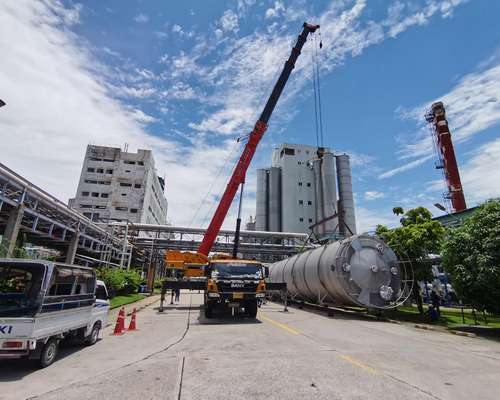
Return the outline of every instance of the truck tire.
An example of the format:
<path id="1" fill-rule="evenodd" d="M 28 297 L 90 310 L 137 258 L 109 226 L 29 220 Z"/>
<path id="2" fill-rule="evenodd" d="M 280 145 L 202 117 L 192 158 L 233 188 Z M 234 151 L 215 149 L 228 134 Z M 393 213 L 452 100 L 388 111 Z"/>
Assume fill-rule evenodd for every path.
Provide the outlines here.
<path id="1" fill-rule="evenodd" d="M 57 356 L 58 350 L 58 339 L 52 338 L 46 342 L 41 351 L 39 362 L 41 368 L 45 368 L 51 365 L 54 361 Z"/>
<path id="2" fill-rule="evenodd" d="M 206 318 L 209 319 L 213 317 L 213 306 L 206 302 L 204 312 Z"/>
<path id="3" fill-rule="evenodd" d="M 101 327 L 101 326 L 100 322 L 96 322 L 93 327 L 91 332 L 87 337 L 85 341 L 86 345 L 91 346 L 95 344 L 98 340 L 99 338 L 99 334 Z"/>
<path id="4" fill-rule="evenodd" d="M 251 318 L 256 318 L 257 314 L 258 307 L 257 304 L 257 300 L 252 300 L 254 301 L 250 301 L 245 304 L 245 311 L 247 315 Z"/>

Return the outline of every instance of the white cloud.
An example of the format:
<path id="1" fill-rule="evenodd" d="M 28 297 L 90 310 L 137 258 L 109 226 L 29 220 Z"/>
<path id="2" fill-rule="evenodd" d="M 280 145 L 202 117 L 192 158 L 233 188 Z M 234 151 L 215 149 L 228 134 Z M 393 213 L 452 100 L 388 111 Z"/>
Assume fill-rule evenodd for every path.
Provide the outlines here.
<path id="1" fill-rule="evenodd" d="M 63 200 L 73 197 L 77 187 L 82 161 L 87 144 L 121 146 L 127 142 L 131 151 L 141 148 L 153 149 L 159 175 L 166 173 L 167 183 L 166 190 L 170 208 L 169 217 L 175 224 L 186 224 L 190 219 L 204 192 L 231 150 L 232 142 L 219 141 L 214 147 L 198 139 L 194 146 L 186 146 L 172 140 L 150 135 L 144 128 L 145 124 L 154 123 L 154 118 L 138 108 L 128 108 L 112 97 L 105 78 L 95 72 L 102 70 L 87 48 L 83 48 L 77 37 L 68 30 L 69 25 L 79 20 L 75 13 L 79 10 L 63 8 L 58 1 L 34 2 L 30 0 L 17 0 L 13 2 L 0 2 L 2 21 L 0 25 L 0 47 L 3 51 L 0 66 L 0 86 L 7 105 L 0 110 L 0 158 L 5 164 L 36 184 Z M 154 79 L 145 69 L 134 73 L 138 79 Z M 232 219 L 228 218 L 228 226 L 232 226 Z"/>
<path id="2" fill-rule="evenodd" d="M 428 155 L 407 163 L 403 165 L 393 169 L 387 171 L 383 173 L 378 176 L 379 179 L 383 179 L 388 178 L 400 173 L 414 168 L 424 163 L 433 157 L 435 156 L 433 155 Z"/>
<path id="3" fill-rule="evenodd" d="M 496 139 L 481 146 L 474 151 L 471 158 L 460 168 L 462 184 L 468 205 L 471 206 L 491 198 L 500 198 L 500 139 Z M 435 185 L 438 190 L 443 190 L 443 183 L 439 182 Z"/>
<path id="4" fill-rule="evenodd" d="M 356 206 L 356 216 L 357 232 L 359 233 L 374 232 L 378 224 L 379 225 L 384 225 L 392 227 L 397 225 L 399 222 L 399 218 L 392 213 L 392 209 L 385 212 L 383 211 L 361 207 Z"/>
<path id="5" fill-rule="evenodd" d="M 282 1 L 275 1 L 274 6 L 267 9 L 265 13 L 265 18 L 269 19 L 278 17 L 286 10 Z"/>
<path id="6" fill-rule="evenodd" d="M 365 200 L 369 201 L 379 199 L 385 197 L 384 193 L 377 191 L 366 191 L 364 194 L 364 196 Z"/>
<path id="7" fill-rule="evenodd" d="M 226 10 L 220 19 L 220 24 L 223 30 L 225 31 L 238 32 L 239 28 L 238 15 L 234 12 L 231 10 Z"/>
<path id="8" fill-rule="evenodd" d="M 405 144 L 398 152 L 401 159 L 416 159 L 381 175 L 380 178 L 386 178 L 418 166 L 434 156 L 435 150 L 433 145 L 432 134 L 423 117 L 433 102 L 440 101 L 444 103 L 447 117 L 454 144 L 464 142 L 487 129 L 500 123 L 500 66 L 495 55 L 487 60 L 488 69 L 468 74 L 461 79 L 450 92 L 409 110 L 399 107 L 396 111 L 403 119 L 414 120 L 417 126 L 418 133 L 412 133 L 411 137 L 417 137 L 416 141 Z M 497 65 L 491 66 L 496 61 Z"/>
<path id="9" fill-rule="evenodd" d="M 145 14 L 141 13 L 134 17 L 134 20 L 138 23 L 147 23 L 149 20 L 149 16 Z"/>

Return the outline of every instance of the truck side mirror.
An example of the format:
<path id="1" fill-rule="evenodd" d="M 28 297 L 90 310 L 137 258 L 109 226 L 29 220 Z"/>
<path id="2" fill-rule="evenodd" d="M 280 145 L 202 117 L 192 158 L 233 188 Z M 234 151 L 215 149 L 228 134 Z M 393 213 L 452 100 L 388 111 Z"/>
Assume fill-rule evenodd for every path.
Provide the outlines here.
<path id="1" fill-rule="evenodd" d="M 269 276 L 269 267 L 265 266 L 264 269 L 265 278 L 268 278 Z"/>

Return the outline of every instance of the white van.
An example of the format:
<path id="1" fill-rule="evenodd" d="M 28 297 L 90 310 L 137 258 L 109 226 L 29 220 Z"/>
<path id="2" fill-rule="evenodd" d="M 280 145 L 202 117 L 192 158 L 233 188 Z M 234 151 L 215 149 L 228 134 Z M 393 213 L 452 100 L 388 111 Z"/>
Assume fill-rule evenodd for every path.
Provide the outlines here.
<path id="1" fill-rule="evenodd" d="M 109 305 L 107 290 L 103 282 L 97 280 L 93 269 L 84 267 L 40 260 L 0 259 L 0 359 L 25 357 L 38 359 L 41 367 L 47 367 L 55 360 L 60 340 L 67 338 L 78 338 L 90 345 L 95 344 L 99 337 L 100 329 L 105 327 L 108 319 Z"/>

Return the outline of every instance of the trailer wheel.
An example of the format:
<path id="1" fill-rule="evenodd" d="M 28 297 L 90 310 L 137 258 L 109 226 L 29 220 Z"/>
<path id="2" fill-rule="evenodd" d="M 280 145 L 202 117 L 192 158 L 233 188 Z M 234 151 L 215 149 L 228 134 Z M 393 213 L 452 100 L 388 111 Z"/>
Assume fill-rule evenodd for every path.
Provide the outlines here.
<path id="1" fill-rule="evenodd" d="M 45 368 L 51 365 L 54 361 L 57 355 L 58 351 L 58 340 L 51 337 L 45 344 L 41 351 L 39 362 L 41 368 Z"/>
<path id="2" fill-rule="evenodd" d="M 98 341 L 99 337 L 100 328 L 101 328 L 100 322 L 96 322 L 93 327 L 91 332 L 86 339 L 86 343 L 88 346 L 92 346 L 93 345 Z"/>
<path id="3" fill-rule="evenodd" d="M 209 319 L 213 317 L 213 307 L 208 303 L 205 304 L 204 313 L 206 318 Z"/>
<path id="4" fill-rule="evenodd" d="M 245 305 L 245 311 L 250 318 L 256 318 L 257 314 L 258 307 L 257 304 L 257 300 L 252 301 L 248 302 Z"/>

